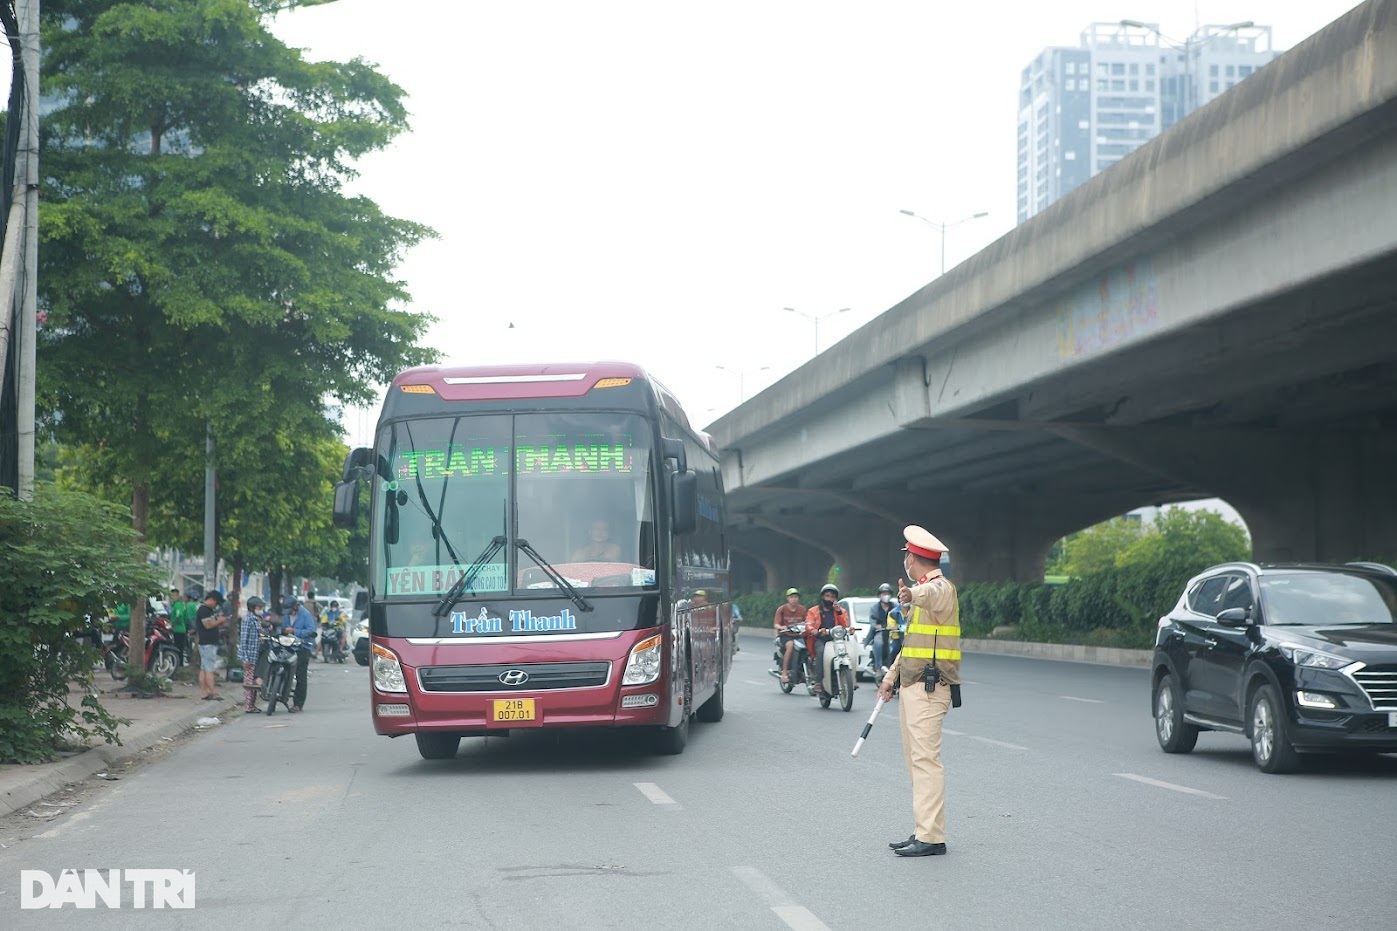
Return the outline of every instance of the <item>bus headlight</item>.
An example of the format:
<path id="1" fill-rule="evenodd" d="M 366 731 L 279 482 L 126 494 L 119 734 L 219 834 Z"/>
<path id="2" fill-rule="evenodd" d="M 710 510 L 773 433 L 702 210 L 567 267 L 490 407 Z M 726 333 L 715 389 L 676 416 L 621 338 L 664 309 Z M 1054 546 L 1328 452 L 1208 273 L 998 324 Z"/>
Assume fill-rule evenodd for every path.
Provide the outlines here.
<path id="1" fill-rule="evenodd" d="M 371 648 L 372 657 L 371 664 L 373 684 L 376 690 L 387 693 L 406 692 L 405 679 L 399 658 L 391 650 L 374 643 Z"/>
<path id="2" fill-rule="evenodd" d="M 642 640 L 631 649 L 622 680 L 622 685 L 628 686 L 649 684 L 655 682 L 661 674 L 663 639 L 662 635 L 655 635 Z"/>

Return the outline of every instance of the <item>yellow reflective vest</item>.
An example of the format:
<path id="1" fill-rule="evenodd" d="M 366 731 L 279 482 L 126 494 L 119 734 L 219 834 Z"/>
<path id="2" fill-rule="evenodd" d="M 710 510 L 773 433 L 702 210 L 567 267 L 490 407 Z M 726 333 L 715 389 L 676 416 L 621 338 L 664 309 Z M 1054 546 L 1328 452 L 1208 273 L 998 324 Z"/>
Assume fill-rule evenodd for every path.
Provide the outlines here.
<path id="1" fill-rule="evenodd" d="M 919 683 L 927 663 L 934 660 L 937 664 L 943 683 L 960 685 L 959 667 L 961 657 L 958 597 L 954 585 L 941 574 L 940 570 L 935 570 L 911 588 L 911 604 L 903 606 L 903 644 L 896 663 L 902 686 L 908 687 Z"/>

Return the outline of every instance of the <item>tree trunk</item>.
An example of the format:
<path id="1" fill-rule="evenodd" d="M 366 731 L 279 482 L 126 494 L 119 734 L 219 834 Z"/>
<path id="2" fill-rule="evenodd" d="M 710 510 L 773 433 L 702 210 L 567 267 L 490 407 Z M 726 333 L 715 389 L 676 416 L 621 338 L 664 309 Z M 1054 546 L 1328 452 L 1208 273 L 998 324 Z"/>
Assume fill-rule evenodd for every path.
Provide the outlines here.
<path id="1" fill-rule="evenodd" d="M 269 572 L 270 603 L 274 611 L 279 610 L 281 596 L 283 573 L 280 568 L 276 568 Z"/>
<path id="2" fill-rule="evenodd" d="M 131 605 L 129 626 L 128 677 L 145 671 L 145 620 L 148 597 L 145 592 Z M 149 484 L 145 481 L 134 483 L 132 498 L 132 516 L 139 546 L 144 548 L 146 539 L 149 515 Z"/>

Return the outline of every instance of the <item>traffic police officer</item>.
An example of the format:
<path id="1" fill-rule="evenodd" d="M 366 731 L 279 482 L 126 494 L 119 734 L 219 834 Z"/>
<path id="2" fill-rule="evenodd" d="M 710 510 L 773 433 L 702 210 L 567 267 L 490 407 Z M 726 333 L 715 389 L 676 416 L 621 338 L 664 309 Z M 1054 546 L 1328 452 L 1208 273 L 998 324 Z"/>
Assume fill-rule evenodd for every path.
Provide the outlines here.
<path id="1" fill-rule="evenodd" d="M 940 757 L 943 721 L 952 703 L 952 691 L 959 697 L 960 634 L 958 600 L 954 585 L 941 574 L 940 561 L 947 549 L 935 536 L 917 525 L 904 528 L 906 578 L 916 580 L 910 588 L 899 578 L 899 596 L 904 618 L 903 648 L 879 686 L 880 698 L 891 699 L 895 682 L 899 685 L 900 719 L 905 761 L 912 781 L 915 830 L 907 840 L 889 844 L 898 856 L 932 856 L 946 853 L 944 818 L 944 770 Z"/>

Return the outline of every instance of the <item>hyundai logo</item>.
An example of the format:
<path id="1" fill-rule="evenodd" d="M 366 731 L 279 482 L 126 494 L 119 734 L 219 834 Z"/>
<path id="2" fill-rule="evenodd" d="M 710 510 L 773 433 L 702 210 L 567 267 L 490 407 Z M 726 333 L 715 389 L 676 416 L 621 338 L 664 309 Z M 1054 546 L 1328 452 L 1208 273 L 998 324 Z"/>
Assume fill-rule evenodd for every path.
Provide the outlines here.
<path id="1" fill-rule="evenodd" d="M 498 678 L 501 683 L 507 686 L 518 686 L 522 685 L 528 681 L 529 677 L 528 673 L 520 669 L 510 669 L 500 674 Z"/>

